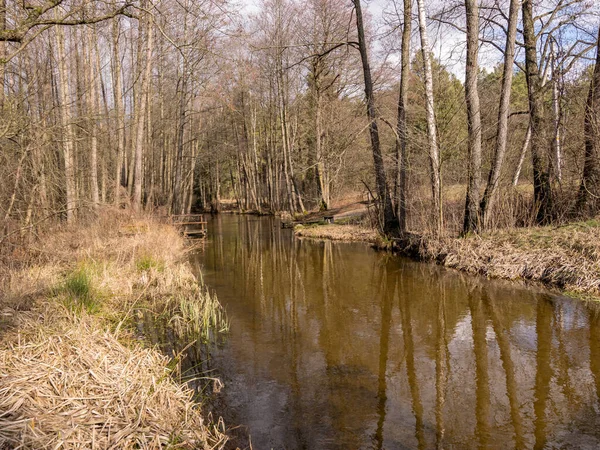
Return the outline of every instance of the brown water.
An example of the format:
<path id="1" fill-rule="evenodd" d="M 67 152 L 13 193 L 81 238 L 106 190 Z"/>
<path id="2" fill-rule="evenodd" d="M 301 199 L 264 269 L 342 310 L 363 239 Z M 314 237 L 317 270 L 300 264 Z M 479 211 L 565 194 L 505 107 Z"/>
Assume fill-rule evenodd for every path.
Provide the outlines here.
<path id="1" fill-rule="evenodd" d="M 228 423 L 246 426 L 254 449 L 308 449 L 543 448 L 600 448 L 600 313 L 591 305 L 509 283 L 489 281 L 374 251 L 366 245 L 294 239 L 291 230 L 281 230 L 277 219 L 222 215 L 209 222 L 209 239 L 204 250 L 195 255 L 207 285 L 214 289 L 227 310 L 232 326 L 226 343 L 213 352 L 209 365 L 226 384 L 219 396 Z"/>

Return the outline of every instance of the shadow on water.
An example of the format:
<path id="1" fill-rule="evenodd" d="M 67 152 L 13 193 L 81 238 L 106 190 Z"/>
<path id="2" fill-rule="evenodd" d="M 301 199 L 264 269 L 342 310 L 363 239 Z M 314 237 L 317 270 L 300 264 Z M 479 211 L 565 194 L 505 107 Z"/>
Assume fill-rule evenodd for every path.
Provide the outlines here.
<path id="1" fill-rule="evenodd" d="M 290 449 L 563 448 L 600 448 L 600 313 L 597 306 L 502 282 L 494 282 L 379 253 L 362 244 L 342 244 L 297 239 L 273 218 L 221 216 L 209 222 L 209 240 L 204 250 L 191 259 L 227 310 L 232 327 L 226 343 L 207 353 L 200 350 L 188 364 L 220 376 L 226 387 L 215 396 L 214 410 L 223 414 L 227 424 L 240 424 L 247 433 L 239 432 L 231 445 L 249 446 L 240 435 L 249 435 L 254 449 Z"/>

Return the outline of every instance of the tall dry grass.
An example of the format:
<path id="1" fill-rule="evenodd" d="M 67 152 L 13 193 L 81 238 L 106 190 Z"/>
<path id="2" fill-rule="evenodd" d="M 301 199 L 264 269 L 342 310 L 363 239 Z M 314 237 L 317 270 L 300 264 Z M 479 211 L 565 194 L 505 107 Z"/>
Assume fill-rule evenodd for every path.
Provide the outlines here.
<path id="1" fill-rule="evenodd" d="M 139 341 L 131 327 L 136 307 L 160 312 L 167 310 L 176 302 L 186 305 L 186 322 L 177 325 L 199 336 L 226 330 L 227 322 L 221 306 L 195 278 L 187 262 L 186 253 L 190 248 L 176 230 L 149 217 L 131 215 L 120 211 L 103 210 L 95 220 L 72 226 L 56 226 L 2 262 L 0 271 L 0 332 L 0 426 L 0 448 L 44 449 L 49 448 L 222 448 L 226 440 L 222 423 L 212 424 L 204 419 L 190 389 L 177 383 L 168 360 L 157 350 Z"/>
<path id="2" fill-rule="evenodd" d="M 435 238 L 419 235 L 413 235 L 401 240 L 396 241 L 397 247 L 401 252 L 415 256 L 420 259 L 434 261 L 445 266 L 470 273 L 484 275 L 491 278 L 534 281 L 575 294 L 590 294 L 596 297 L 600 295 L 600 219 L 557 226 L 520 228 L 493 231 L 479 235 L 470 235 L 463 238 Z"/>

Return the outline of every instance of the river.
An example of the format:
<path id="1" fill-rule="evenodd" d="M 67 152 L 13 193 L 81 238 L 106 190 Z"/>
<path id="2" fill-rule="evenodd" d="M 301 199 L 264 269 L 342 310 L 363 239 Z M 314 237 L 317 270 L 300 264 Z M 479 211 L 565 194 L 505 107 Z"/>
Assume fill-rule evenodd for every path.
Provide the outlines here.
<path id="1" fill-rule="evenodd" d="M 600 448 L 600 311 L 596 306 L 514 283 L 488 280 L 376 251 L 364 244 L 325 242 L 294 238 L 292 230 L 282 230 L 276 218 L 222 215 L 210 220 L 206 245 L 191 260 L 226 308 L 231 325 L 227 340 L 212 351 L 207 367 L 224 381 L 224 387 L 217 396 L 228 425 L 237 424 L 249 435 L 254 449 L 286 449 L 565 448 Z"/>

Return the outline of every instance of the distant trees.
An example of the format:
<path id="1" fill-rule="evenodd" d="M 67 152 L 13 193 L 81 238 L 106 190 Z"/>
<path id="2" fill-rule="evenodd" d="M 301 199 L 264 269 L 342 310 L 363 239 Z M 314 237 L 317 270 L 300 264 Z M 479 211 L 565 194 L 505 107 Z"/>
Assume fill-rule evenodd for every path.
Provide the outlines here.
<path id="1" fill-rule="evenodd" d="M 225 201 L 242 211 L 303 213 L 309 209 L 330 209 L 342 201 L 366 201 L 374 223 L 390 235 L 417 232 L 437 234 L 475 232 L 497 227 L 547 223 L 598 213 L 598 65 L 589 64 L 598 48 L 599 6 L 582 0 L 562 1 L 503 0 L 491 3 L 467 0 L 440 3 L 426 0 L 388 0 L 385 18 L 391 26 L 384 35 L 373 32 L 381 17 L 373 16 L 367 2 L 324 0 L 264 0 L 254 14 L 239 13 L 225 0 L 40 1 L 35 8 L 23 2 L 0 0 L 0 216 L 4 220 L 1 239 L 22 235 L 52 217 L 73 221 L 78 215 L 97 214 L 102 204 L 180 214 L 196 207 L 217 212 Z"/>

